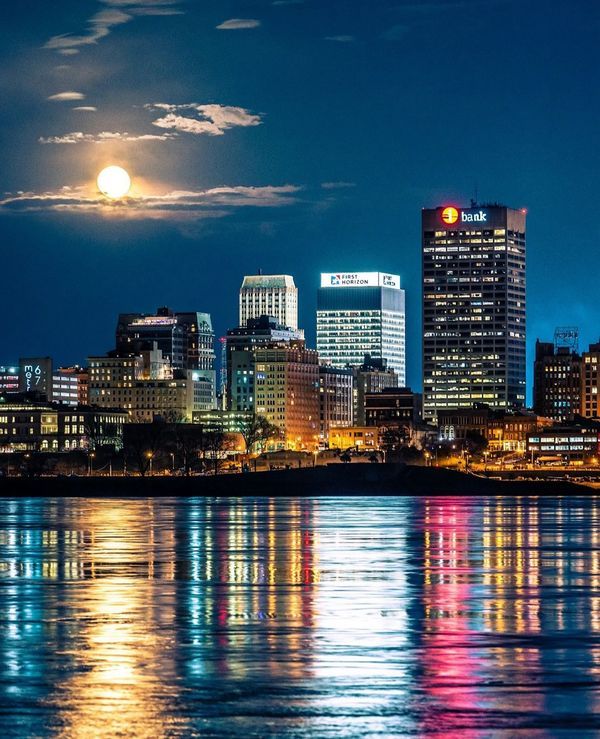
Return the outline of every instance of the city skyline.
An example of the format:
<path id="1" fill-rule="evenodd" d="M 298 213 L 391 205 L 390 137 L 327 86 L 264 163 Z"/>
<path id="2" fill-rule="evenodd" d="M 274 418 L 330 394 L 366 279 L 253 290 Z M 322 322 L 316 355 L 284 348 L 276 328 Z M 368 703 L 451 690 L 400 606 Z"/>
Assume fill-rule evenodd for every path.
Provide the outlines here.
<path id="1" fill-rule="evenodd" d="M 593 300 L 595 250 L 599 232 L 593 206 L 598 188 L 597 155 L 586 143 L 594 137 L 599 102 L 588 93 L 587 72 L 595 66 L 597 5 L 588 0 L 566 3 L 475 1 L 425 3 L 303 2 L 202 3 L 111 0 L 84 5 L 68 1 L 32 14 L 21 4 L 3 10 L 0 86 L 5 104 L 0 114 L 2 169 L 0 176 L 0 229 L 3 236 L 2 361 L 49 353 L 69 364 L 110 346 L 112 316 L 123 310 L 152 310 L 160 303 L 211 312 L 218 336 L 235 323 L 238 277 L 263 271 L 293 274 L 300 291 L 300 323 L 314 346 L 314 301 L 319 273 L 345 269 L 398 273 L 407 292 L 407 384 L 420 388 L 420 210 L 445 203 L 466 205 L 472 197 L 528 209 L 529 245 L 528 369 L 532 363 L 535 339 L 551 336 L 556 325 L 579 325 L 583 344 L 596 341 L 600 310 Z M 133 179 L 134 206 L 127 211 L 98 202 L 94 180 L 106 164 L 124 165 Z M 90 324 L 99 327 L 97 342 L 88 341 Z"/>

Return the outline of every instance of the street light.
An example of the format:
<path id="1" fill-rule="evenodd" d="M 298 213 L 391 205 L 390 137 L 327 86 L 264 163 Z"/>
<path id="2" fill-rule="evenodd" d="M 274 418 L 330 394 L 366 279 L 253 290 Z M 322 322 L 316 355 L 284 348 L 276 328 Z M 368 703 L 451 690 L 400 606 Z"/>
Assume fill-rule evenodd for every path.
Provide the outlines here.
<path id="1" fill-rule="evenodd" d="M 93 466 L 93 460 L 95 456 L 95 452 L 90 452 L 89 455 L 88 462 L 89 460 L 88 471 L 88 476 L 92 476 Z"/>
<path id="2" fill-rule="evenodd" d="M 153 452 L 149 451 L 146 454 L 147 459 L 148 457 L 149 463 L 149 473 L 151 477 L 153 474 Z"/>
<path id="3" fill-rule="evenodd" d="M 175 466 L 175 454 L 172 452 L 170 452 L 170 454 L 172 465 L 171 470 L 172 474 L 174 474 Z"/>

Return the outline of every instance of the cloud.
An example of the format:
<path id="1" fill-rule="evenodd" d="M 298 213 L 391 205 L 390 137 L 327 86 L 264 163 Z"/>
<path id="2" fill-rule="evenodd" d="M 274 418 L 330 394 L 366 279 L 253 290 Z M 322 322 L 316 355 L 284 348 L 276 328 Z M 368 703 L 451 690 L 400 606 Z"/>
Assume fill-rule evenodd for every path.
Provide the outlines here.
<path id="1" fill-rule="evenodd" d="M 96 112 L 97 108 L 94 106 L 78 106 L 73 108 L 74 111 L 89 112 Z"/>
<path id="2" fill-rule="evenodd" d="M 325 182 L 321 183 L 321 188 L 326 190 L 343 189 L 351 188 L 356 187 L 356 183 L 352 182 L 344 181 L 332 181 L 330 182 Z"/>
<path id="3" fill-rule="evenodd" d="M 249 19 L 233 18 L 220 23 L 216 28 L 220 30 L 233 30 L 250 29 L 258 27 L 262 24 L 258 19 Z"/>
<path id="4" fill-rule="evenodd" d="M 70 101 L 83 100 L 86 96 L 82 93 L 74 91 L 66 91 L 59 93 L 55 94 L 48 97 L 47 100 L 52 101 Z"/>
<path id="5" fill-rule="evenodd" d="M 329 36 L 325 37 L 325 40 L 343 43 L 350 43 L 356 40 L 354 36 L 350 35 L 337 35 L 335 36 Z"/>
<path id="6" fill-rule="evenodd" d="M 179 105 L 164 103 L 147 104 L 146 109 L 165 111 L 166 115 L 160 117 L 153 121 L 153 125 L 161 128 L 196 134 L 205 134 L 215 136 L 223 135 L 226 130 L 236 127 L 251 127 L 260 125 L 262 120 L 260 115 L 252 113 L 245 108 L 215 104 L 202 104 L 192 103 Z M 190 111 L 197 117 L 189 117 Z M 179 115 L 183 112 L 188 112 L 188 115 Z"/>
<path id="7" fill-rule="evenodd" d="M 160 195 L 144 195 L 132 196 L 120 201 L 111 201 L 83 187 L 76 188 L 64 187 L 57 191 L 40 193 L 22 192 L 11 194 L 0 200 L 0 212 L 25 213 L 68 213 L 109 216 L 134 219 L 155 218 L 181 220 L 223 217 L 232 213 L 237 208 L 280 208 L 298 203 L 297 195 L 302 188 L 294 185 L 256 187 L 250 186 L 226 186 L 197 191 L 176 190 Z"/>
<path id="8" fill-rule="evenodd" d="M 59 53 L 67 55 L 79 53 L 78 47 L 95 44 L 110 33 L 113 28 L 131 21 L 135 16 L 146 15 L 178 15 L 184 12 L 174 7 L 181 0 L 99 0 L 105 5 L 109 6 L 92 16 L 87 23 L 87 31 L 82 34 L 62 34 L 51 37 L 43 47 L 54 50 Z M 126 12 L 120 8 L 125 8 Z"/>
<path id="9" fill-rule="evenodd" d="M 68 144 L 91 143 L 99 144 L 117 140 L 129 142 L 144 141 L 165 141 L 174 137 L 174 134 L 165 133 L 161 135 L 151 134 L 130 134 L 127 132 L 115 132 L 103 131 L 97 134 L 91 134 L 80 132 L 72 132 L 59 136 L 41 137 L 37 140 L 41 144 Z"/>

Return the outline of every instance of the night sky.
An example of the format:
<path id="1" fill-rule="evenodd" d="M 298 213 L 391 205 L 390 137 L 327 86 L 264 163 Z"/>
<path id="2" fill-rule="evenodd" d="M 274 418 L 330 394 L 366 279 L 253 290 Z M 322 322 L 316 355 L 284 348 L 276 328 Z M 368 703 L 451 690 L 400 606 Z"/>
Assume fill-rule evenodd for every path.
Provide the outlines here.
<path id="1" fill-rule="evenodd" d="M 0 230 L 2 291 L 0 301 L 0 364 L 14 362 L 20 355 L 52 355 L 56 364 L 84 362 L 87 355 L 112 349 L 118 312 L 151 311 L 160 305 L 211 312 L 217 335 L 237 323 L 237 293 L 244 273 L 292 273 L 300 290 L 300 321 L 313 345 L 316 292 L 321 271 L 378 270 L 399 273 L 407 294 L 408 382 L 420 390 L 420 209 L 449 202 L 467 205 L 472 197 L 528 209 L 528 346 L 530 353 L 537 337 L 551 340 L 555 325 L 579 325 L 582 345 L 599 338 L 600 330 L 598 291 L 600 104 L 598 95 L 600 4 L 597 0 L 464 0 L 409 2 L 398 0 L 214 0 L 24 0 L 3 3 L 0 12 Z M 134 179 L 131 196 L 126 204 L 105 201 L 96 191 L 95 176 L 109 163 L 124 166 Z"/>

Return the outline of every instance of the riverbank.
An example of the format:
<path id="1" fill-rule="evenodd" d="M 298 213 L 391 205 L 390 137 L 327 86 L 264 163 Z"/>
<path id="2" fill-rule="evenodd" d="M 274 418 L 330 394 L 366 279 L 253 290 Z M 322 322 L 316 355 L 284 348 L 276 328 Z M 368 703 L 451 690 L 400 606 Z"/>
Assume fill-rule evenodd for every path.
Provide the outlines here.
<path id="1" fill-rule="evenodd" d="M 0 480 L 0 495 L 4 497 L 47 496 L 86 497 L 229 496 L 243 497 L 266 496 L 280 497 L 284 496 L 421 495 L 579 495 L 594 492 L 587 487 L 566 481 L 493 480 L 452 470 L 395 464 L 338 465 L 304 469 L 293 469 L 241 474 L 226 474 L 214 476 L 174 477 L 115 477 L 99 476 L 66 478 L 50 477 L 28 478 L 4 478 Z"/>

